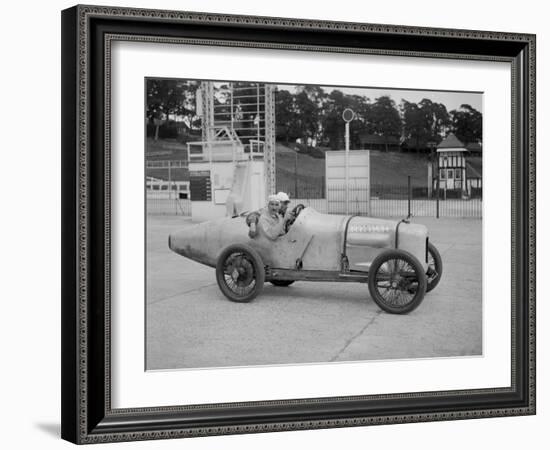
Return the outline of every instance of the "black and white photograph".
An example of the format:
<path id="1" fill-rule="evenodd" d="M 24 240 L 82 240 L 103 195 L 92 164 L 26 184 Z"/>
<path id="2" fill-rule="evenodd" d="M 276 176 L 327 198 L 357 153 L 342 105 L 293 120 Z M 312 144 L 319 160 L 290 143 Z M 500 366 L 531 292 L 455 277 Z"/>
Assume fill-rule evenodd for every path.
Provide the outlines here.
<path id="1" fill-rule="evenodd" d="M 2 298 L 2 449 L 63 450 L 91 444 L 93 448 L 145 450 L 350 450 L 370 448 L 418 450 L 539 450 L 548 439 L 550 392 L 543 381 L 549 374 L 549 302 L 536 299 L 550 266 L 549 200 L 550 134 L 546 125 L 550 116 L 550 32 L 546 3 L 533 1 L 494 3 L 477 1 L 316 2 L 237 0 L 104 0 L 80 5 L 68 0 L 40 1 L 6 3 L 2 28 L 3 95 Z"/>
<path id="2" fill-rule="evenodd" d="M 331 86 L 269 83 L 253 80 L 207 80 L 149 77 L 144 80 L 145 158 L 144 200 L 145 206 L 145 370 L 151 371 L 430 358 L 483 357 L 483 92 L 402 89 L 364 86 Z"/>

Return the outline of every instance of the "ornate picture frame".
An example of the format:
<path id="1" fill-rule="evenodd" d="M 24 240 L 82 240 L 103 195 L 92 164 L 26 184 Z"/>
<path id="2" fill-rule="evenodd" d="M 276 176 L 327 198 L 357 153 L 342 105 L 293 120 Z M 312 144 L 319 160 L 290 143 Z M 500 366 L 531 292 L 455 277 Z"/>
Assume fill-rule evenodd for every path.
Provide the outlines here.
<path id="1" fill-rule="evenodd" d="M 62 420 L 62 438 L 78 444 L 338 427 L 463 419 L 535 414 L 535 35 L 523 34 L 291 19 L 91 6 L 75 6 L 62 12 Z M 511 360 L 510 387 L 495 386 L 491 388 L 349 396 L 339 395 L 324 397 L 227 403 L 200 404 L 118 409 L 112 407 L 111 310 L 111 116 L 111 45 L 116 41 L 217 46 L 356 54 L 505 62 L 511 65 L 512 142 L 511 206 Z"/>

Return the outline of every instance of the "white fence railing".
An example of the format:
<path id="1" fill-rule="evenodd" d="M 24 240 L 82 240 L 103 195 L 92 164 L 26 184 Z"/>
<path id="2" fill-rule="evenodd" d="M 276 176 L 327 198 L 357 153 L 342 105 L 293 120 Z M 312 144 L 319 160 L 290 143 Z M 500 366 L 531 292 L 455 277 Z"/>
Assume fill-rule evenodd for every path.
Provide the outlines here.
<path id="1" fill-rule="evenodd" d="M 165 196 L 147 194 L 147 214 L 156 215 L 191 215 L 192 203 L 190 199 L 176 198 L 169 198 Z M 362 207 L 351 204 L 349 214 L 368 215 L 374 217 L 405 217 L 408 213 L 408 202 L 404 200 L 391 200 L 371 199 L 370 206 L 370 212 L 366 214 Z M 482 218 L 482 203 L 481 199 L 463 200 L 453 200 L 439 201 L 439 217 Z M 411 214 L 416 217 L 435 217 L 436 205 L 435 200 L 411 200 Z M 328 213 L 328 202 L 324 199 L 292 199 L 291 207 L 300 204 L 311 207 L 322 213 Z"/>
<path id="2" fill-rule="evenodd" d="M 191 216 L 191 202 L 189 199 L 171 198 L 161 198 L 153 196 L 147 196 L 146 203 L 146 211 L 148 215 L 174 215 Z"/>

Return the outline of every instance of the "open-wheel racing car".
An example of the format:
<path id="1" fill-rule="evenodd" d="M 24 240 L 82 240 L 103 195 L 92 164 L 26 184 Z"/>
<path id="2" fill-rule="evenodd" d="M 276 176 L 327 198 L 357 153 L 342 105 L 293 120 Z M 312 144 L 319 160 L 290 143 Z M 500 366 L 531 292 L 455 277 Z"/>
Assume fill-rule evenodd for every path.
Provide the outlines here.
<path id="1" fill-rule="evenodd" d="M 428 238 L 428 230 L 424 225 L 412 224 L 408 220 L 394 221 L 359 216 L 322 214 L 310 207 L 299 205 L 293 209 L 295 219 L 286 233 L 275 240 L 270 240 L 261 230 L 255 238 L 249 238 L 245 214 L 200 223 L 171 234 L 169 238 L 169 246 L 172 251 L 198 262 L 216 268 L 216 279 L 221 290 L 228 299 L 237 302 L 249 302 L 261 292 L 265 280 L 277 286 L 288 286 L 297 281 L 367 282 L 370 295 L 379 307 L 389 313 L 409 313 L 421 303 L 426 293 L 434 289 L 442 277 L 442 263 L 440 254 Z"/>

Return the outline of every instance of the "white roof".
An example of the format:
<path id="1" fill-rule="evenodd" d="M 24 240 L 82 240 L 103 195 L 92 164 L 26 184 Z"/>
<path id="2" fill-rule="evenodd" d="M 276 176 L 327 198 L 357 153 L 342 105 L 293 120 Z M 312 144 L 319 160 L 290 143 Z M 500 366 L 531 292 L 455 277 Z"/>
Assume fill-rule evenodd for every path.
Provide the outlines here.
<path id="1" fill-rule="evenodd" d="M 465 152 L 468 150 L 464 148 L 455 147 L 457 148 L 439 148 L 437 149 L 437 153 L 456 152 Z"/>

